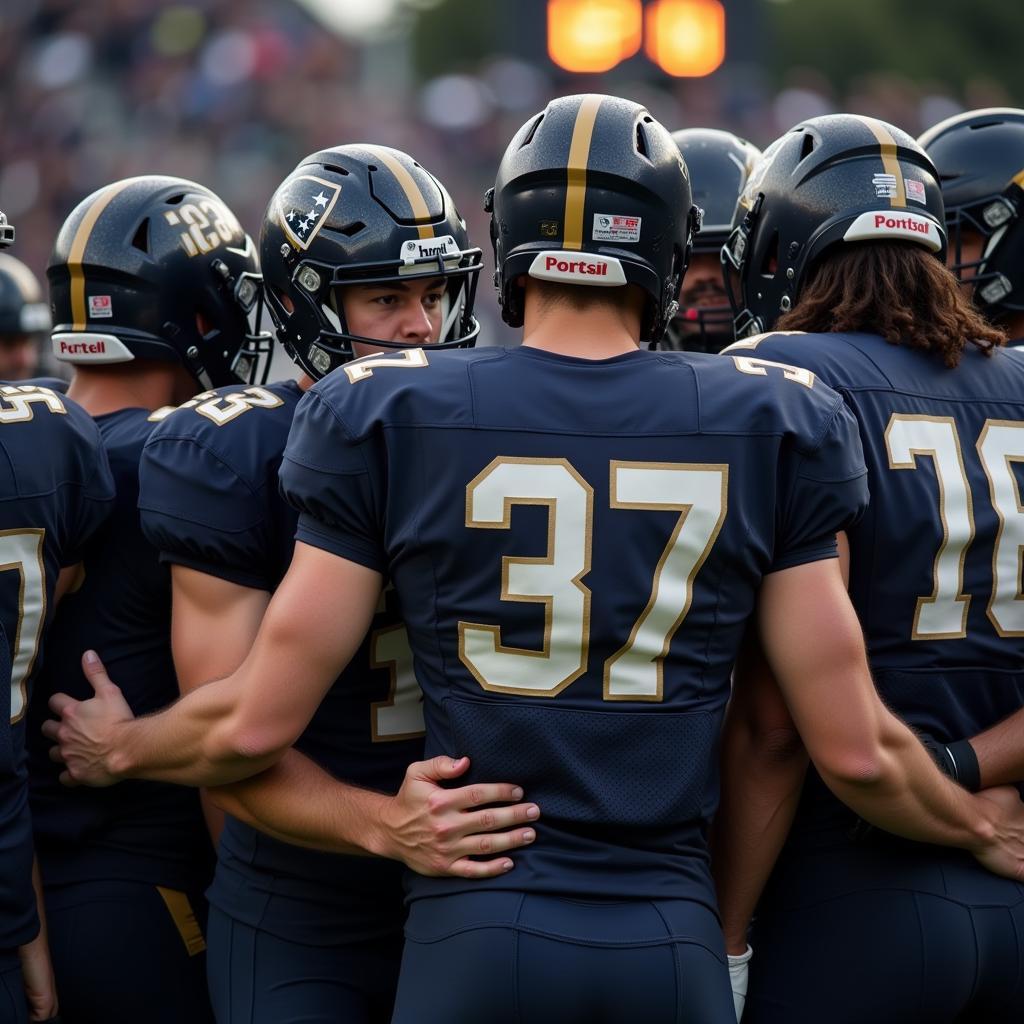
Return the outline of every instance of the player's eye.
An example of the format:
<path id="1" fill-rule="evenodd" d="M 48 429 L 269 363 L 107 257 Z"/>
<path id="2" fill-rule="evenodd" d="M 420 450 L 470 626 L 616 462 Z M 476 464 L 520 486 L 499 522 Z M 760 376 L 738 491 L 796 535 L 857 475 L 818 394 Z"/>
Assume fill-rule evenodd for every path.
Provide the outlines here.
<path id="1" fill-rule="evenodd" d="M 423 298 L 423 304 L 429 308 L 431 308 L 441 303 L 445 293 L 442 289 L 441 291 L 433 292 L 426 294 Z"/>
<path id="2" fill-rule="evenodd" d="M 382 307 L 389 308 L 394 306 L 398 301 L 398 296 L 394 294 L 383 294 L 371 300 L 374 303 Z"/>

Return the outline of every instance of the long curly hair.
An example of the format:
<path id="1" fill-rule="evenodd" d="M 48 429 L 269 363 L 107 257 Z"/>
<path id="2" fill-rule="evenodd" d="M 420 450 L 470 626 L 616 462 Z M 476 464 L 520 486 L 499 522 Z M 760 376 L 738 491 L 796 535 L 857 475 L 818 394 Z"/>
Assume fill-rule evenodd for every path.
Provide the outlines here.
<path id="1" fill-rule="evenodd" d="M 987 355 L 1007 341 L 1005 332 L 989 323 L 971 304 L 954 275 L 932 255 L 913 242 L 858 242 L 832 248 L 813 268 L 793 308 L 777 321 L 775 330 L 795 330 L 818 333 L 843 332 L 875 332 L 891 344 L 935 352 L 950 369 L 957 366 L 968 343 Z"/>

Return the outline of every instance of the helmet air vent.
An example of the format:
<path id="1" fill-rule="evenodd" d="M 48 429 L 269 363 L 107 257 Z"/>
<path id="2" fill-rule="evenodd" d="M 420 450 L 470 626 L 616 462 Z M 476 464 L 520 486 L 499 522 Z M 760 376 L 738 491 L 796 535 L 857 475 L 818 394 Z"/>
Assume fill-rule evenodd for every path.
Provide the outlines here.
<path id="1" fill-rule="evenodd" d="M 800 161 L 806 159 L 813 151 L 815 147 L 815 137 L 809 132 L 804 132 L 801 148 L 800 157 Z"/>
<path id="2" fill-rule="evenodd" d="M 520 146 L 520 149 L 524 148 L 531 143 L 545 115 L 542 112 L 534 121 L 529 130 L 524 140 Z"/>
<path id="3" fill-rule="evenodd" d="M 344 176 L 348 176 L 350 172 L 341 166 L 333 164 L 324 164 L 324 169 Z"/>
<path id="4" fill-rule="evenodd" d="M 164 201 L 169 205 L 177 205 L 181 203 L 184 198 L 185 193 L 181 192 L 169 197 Z"/>
<path id="5" fill-rule="evenodd" d="M 131 241 L 131 246 L 148 255 L 149 253 L 149 233 L 150 219 L 147 217 L 142 220 L 137 229 Z"/>
<path id="6" fill-rule="evenodd" d="M 364 230 L 366 228 L 366 224 L 361 221 L 355 221 L 339 229 L 340 233 L 348 237 L 352 237 Z"/>
<path id="7" fill-rule="evenodd" d="M 639 154 L 646 159 L 649 159 L 649 151 L 647 137 L 643 124 L 638 122 L 636 126 L 636 149 Z"/>

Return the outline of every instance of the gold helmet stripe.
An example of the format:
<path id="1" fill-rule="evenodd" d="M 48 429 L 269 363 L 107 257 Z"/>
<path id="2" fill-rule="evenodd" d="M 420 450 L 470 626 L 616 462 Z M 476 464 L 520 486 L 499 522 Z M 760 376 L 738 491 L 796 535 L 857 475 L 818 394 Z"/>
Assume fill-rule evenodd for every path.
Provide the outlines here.
<path id="1" fill-rule="evenodd" d="M 1017 185 L 1022 188 L 1024 188 L 1024 170 L 1021 170 L 1018 174 L 1014 176 L 1011 180 L 1012 183 Z"/>
<path id="2" fill-rule="evenodd" d="M 382 147 L 374 146 L 364 147 L 376 156 L 394 176 L 404 192 L 411 207 L 413 218 L 417 220 L 431 219 L 429 209 L 422 192 L 408 169 L 388 151 Z M 417 228 L 420 239 L 435 238 L 432 224 L 418 224 Z"/>
<path id="3" fill-rule="evenodd" d="M 587 167 L 596 118 L 603 96 L 590 94 L 584 97 L 577 112 L 569 152 L 567 168 L 567 186 L 564 219 L 564 250 L 582 250 L 583 234 L 583 219 L 586 191 Z"/>
<path id="4" fill-rule="evenodd" d="M 885 124 L 873 118 L 858 115 L 859 119 L 866 125 L 879 143 L 884 172 L 895 177 L 896 187 L 896 195 L 889 198 L 891 207 L 905 208 L 907 204 L 904 181 L 897 157 L 898 145 Z"/>
<path id="5" fill-rule="evenodd" d="M 88 241 L 99 217 L 108 204 L 126 187 L 137 179 L 128 179 L 109 186 L 100 191 L 80 221 L 71 245 L 67 264 L 70 276 L 70 289 L 73 324 L 72 331 L 84 331 L 87 325 L 83 260 Z"/>

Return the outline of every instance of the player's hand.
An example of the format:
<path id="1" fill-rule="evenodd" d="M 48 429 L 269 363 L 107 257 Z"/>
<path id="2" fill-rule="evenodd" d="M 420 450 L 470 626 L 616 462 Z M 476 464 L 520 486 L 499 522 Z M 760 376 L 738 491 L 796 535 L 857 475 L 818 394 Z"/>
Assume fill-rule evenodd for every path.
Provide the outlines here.
<path id="1" fill-rule="evenodd" d="M 82 657 L 83 671 L 93 688 L 94 696 L 86 701 L 78 701 L 62 692 L 50 697 L 49 708 L 60 719 L 47 721 L 42 728 L 43 734 L 57 744 L 50 752 L 51 760 L 65 763 L 66 769 L 59 778 L 66 785 L 108 786 L 120 780 L 112 766 L 112 754 L 119 727 L 135 718 L 119 688 L 110 680 L 97 654 L 88 650 Z"/>
<path id="2" fill-rule="evenodd" d="M 58 1001 L 55 980 L 48 948 L 45 939 L 41 933 L 34 941 L 20 947 L 18 951 L 21 967 L 23 985 L 29 1012 L 29 1020 L 35 1022 L 46 1022 L 56 1018 L 58 1011 Z"/>
<path id="3" fill-rule="evenodd" d="M 400 861 L 421 875 L 481 878 L 499 876 L 512 868 L 512 860 L 500 854 L 533 843 L 537 833 L 528 825 L 539 817 L 540 811 L 536 804 L 522 803 L 523 789 L 511 784 L 479 784 L 453 789 L 442 788 L 441 783 L 464 774 L 469 766 L 469 758 L 438 757 L 409 765 L 400 791 L 383 805 L 380 817 L 383 839 L 379 853 Z M 469 858 L 481 856 L 491 858 L 483 861 Z M 490 806 L 507 803 L 513 806 Z"/>
<path id="4" fill-rule="evenodd" d="M 748 943 L 744 953 L 736 956 L 728 955 L 728 966 L 737 1023 L 741 1020 L 744 1009 L 748 984 L 749 964 L 752 957 L 752 949 Z"/>
<path id="5" fill-rule="evenodd" d="M 977 859 L 987 868 L 997 874 L 1024 882 L 1024 805 L 1017 790 L 1009 785 L 984 790 L 974 798 L 984 803 L 986 813 L 994 827 L 994 834 L 991 841 L 986 843 L 983 848 L 972 851 Z"/>

